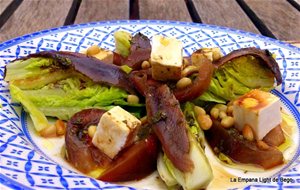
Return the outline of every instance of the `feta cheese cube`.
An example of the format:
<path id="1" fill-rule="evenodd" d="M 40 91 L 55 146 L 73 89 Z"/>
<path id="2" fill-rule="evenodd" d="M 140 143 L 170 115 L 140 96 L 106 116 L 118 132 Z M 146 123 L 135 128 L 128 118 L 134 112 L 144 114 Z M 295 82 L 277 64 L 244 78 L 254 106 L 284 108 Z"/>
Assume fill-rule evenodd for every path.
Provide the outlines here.
<path id="1" fill-rule="evenodd" d="M 181 77 L 181 73 L 183 65 L 183 59 L 182 50 L 183 46 L 181 41 L 180 41 L 175 38 L 169 38 L 157 35 L 153 37 L 152 42 L 152 46 L 151 55 L 150 59 L 152 67 L 152 76 L 154 79 L 163 81 L 168 80 L 179 80 Z"/>
<path id="2" fill-rule="evenodd" d="M 280 110 L 280 105 L 279 98 L 275 96 L 270 93 L 258 90 L 253 90 L 248 93 L 235 100 L 233 104 L 233 114 L 235 121 L 235 126 L 238 130 L 242 131 L 245 124 L 250 125 L 253 131 L 256 140 L 260 140 L 270 131 L 275 127 L 281 123 L 282 121 Z"/>
<path id="3" fill-rule="evenodd" d="M 138 127 L 141 125 L 141 121 L 125 110 L 118 106 L 116 106 L 103 114 L 99 122 L 94 137 L 93 135 L 92 143 L 104 153 L 111 158 L 113 158 L 124 148 L 128 146 L 133 143 Z"/>

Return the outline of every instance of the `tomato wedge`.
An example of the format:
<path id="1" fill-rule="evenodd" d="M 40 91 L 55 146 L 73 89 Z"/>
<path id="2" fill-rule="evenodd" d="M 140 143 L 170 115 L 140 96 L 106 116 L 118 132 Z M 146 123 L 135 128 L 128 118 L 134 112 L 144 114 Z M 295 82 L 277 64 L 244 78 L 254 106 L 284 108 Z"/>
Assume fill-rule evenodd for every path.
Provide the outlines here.
<path id="1" fill-rule="evenodd" d="M 125 150 L 112 162 L 110 167 L 106 170 L 104 172 L 98 179 L 109 182 L 115 182 L 135 180 L 141 179 L 153 172 L 156 168 L 156 162 L 159 150 L 157 137 L 155 135 L 151 135 L 143 140 L 137 142 Z"/>

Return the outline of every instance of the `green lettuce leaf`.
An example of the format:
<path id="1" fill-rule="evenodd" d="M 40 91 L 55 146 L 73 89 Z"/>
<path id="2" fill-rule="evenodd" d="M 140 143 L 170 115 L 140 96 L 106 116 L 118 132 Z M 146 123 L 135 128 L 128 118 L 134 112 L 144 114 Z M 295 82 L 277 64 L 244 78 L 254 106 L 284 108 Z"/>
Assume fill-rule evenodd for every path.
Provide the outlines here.
<path id="1" fill-rule="evenodd" d="M 10 91 L 13 101 L 20 102 L 25 108 L 28 111 L 31 118 L 34 124 L 36 130 L 39 132 L 48 127 L 49 127 L 49 125 L 48 121 L 43 112 L 41 112 L 35 104 L 26 96 L 22 90 L 15 86 L 11 84 L 9 87 Z"/>
<path id="2" fill-rule="evenodd" d="M 115 43 L 115 47 L 116 47 L 115 51 L 125 57 L 127 57 L 129 55 L 130 51 L 130 46 L 131 46 L 130 42 L 132 37 L 130 33 L 123 31 L 116 31 L 114 34 Z"/>
<path id="3" fill-rule="evenodd" d="M 52 59 L 44 58 L 30 58 L 25 60 L 18 60 L 11 63 L 6 66 L 6 72 L 5 79 L 10 85 L 12 99 L 23 104 L 26 110 L 30 115 L 38 132 L 46 125 L 47 121 L 46 116 L 56 117 L 63 120 L 67 120 L 76 113 L 84 109 L 93 108 L 103 109 L 107 110 L 117 105 L 121 106 L 136 116 L 141 117 L 144 111 L 144 104 L 129 104 L 127 101 L 128 92 L 119 88 L 102 85 L 95 83 L 90 79 L 83 75 L 68 68 L 64 68 Z"/>
<path id="4" fill-rule="evenodd" d="M 74 114 L 84 109 L 90 108 L 94 108 L 109 109 L 115 105 L 128 106 L 135 106 L 140 107 L 143 105 L 139 104 L 133 105 L 128 103 L 126 100 L 128 95 L 126 91 L 115 87 L 108 87 L 97 84 L 90 81 L 84 82 L 78 78 L 74 77 L 73 78 L 69 78 L 47 85 L 40 89 L 32 90 L 24 90 L 23 92 L 29 100 L 33 102 L 37 108 L 38 108 L 47 116 L 56 117 L 60 119 L 67 120 Z"/>
<path id="5" fill-rule="evenodd" d="M 190 102 L 186 102 L 183 106 L 183 112 L 185 117 L 188 124 L 189 130 L 194 136 L 196 139 L 200 144 L 203 149 L 204 147 L 204 143 L 205 139 L 203 130 L 202 130 L 197 121 L 196 116 L 194 110 L 194 104 Z"/>
<path id="6" fill-rule="evenodd" d="M 23 90 L 26 89 L 38 89 L 43 87 L 48 84 L 53 83 L 60 80 L 65 79 L 74 75 L 80 75 L 77 73 L 75 73 L 69 70 L 60 69 L 56 62 L 52 59 L 44 58 L 31 58 L 24 60 L 18 60 L 11 63 L 6 66 L 5 81 L 9 81 L 12 84 Z"/>
<path id="7" fill-rule="evenodd" d="M 196 101 L 207 101 L 221 103 L 235 99 L 253 89 L 258 89 L 266 91 L 269 91 L 274 88 L 274 76 L 270 69 L 259 63 L 258 59 L 252 56 L 243 56 L 234 59 L 228 62 L 219 68 L 215 71 L 208 90 L 206 92 L 196 99 Z"/>

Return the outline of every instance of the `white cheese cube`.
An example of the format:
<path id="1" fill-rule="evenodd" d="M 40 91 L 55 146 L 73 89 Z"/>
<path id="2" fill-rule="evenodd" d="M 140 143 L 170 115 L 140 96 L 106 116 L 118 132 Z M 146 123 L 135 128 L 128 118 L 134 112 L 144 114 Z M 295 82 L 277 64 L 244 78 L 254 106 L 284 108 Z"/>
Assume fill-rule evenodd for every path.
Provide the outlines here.
<path id="1" fill-rule="evenodd" d="M 161 81 L 170 80 L 179 80 L 181 77 L 181 73 L 183 65 L 183 58 L 182 51 L 183 47 L 182 42 L 178 40 L 175 38 L 169 38 L 157 35 L 158 36 L 153 36 L 152 42 L 152 46 L 151 55 L 150 59 L 152 67 L 152 77 L 157 80 L 163 80 Z"/>
<path id="2" fill-rule="evenodd" d="M 233 106 L 233 114 L 235 121 L 235 126 L 238 130 L 242 131 L 245 124 L 250 125 L 254 133 L 256 140 L 260 140 L 270 131 L 275 127 L 281 123 L 282 121 L 280 110 L 280 105 L 279 98 L 275 96 L 270 93 L 258 90 L 253 90 L 234 101 Z"/>
<path id="3" fill-rule="evenodd" d="M 118 106 L 116 106 L 103 114 L 99 122 L 94 137 L 93 135 L 92 143 L 104 153 L 111 158 L 113 158 L 124 148 L 132 144 L 138 128 L 141 124 L 140 120 L 135 117 L 131 114 L 125 110 Z"/>

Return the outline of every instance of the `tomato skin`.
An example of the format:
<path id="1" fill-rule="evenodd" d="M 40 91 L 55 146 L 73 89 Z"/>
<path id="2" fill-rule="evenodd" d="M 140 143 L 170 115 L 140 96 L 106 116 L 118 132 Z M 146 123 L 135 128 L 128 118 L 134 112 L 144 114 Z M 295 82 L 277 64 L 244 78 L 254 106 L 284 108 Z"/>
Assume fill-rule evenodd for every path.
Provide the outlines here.
<path id="1" fill-rule="evenodd" d="M 191 85 L 187 87 L 182 89 L 176 88 L 172 90 L 173 93 L 177 100 L 181 103 L 188 101 L 191 101 L 198 97 L 206 91 L 209 87 L 213 74 L 214 68 L 211 62 L 208 59 L 199 66 L 199 73 Z M 150 69 L 146 70 L 144 70 L 134 71 L 130 73 L 130 75 L 129 79 L 135 88 L 141 95 L 146 96 L 146 92 L 148 87 L 146 82 L 150 82 L 153 83 L 153 80 L 154 82 L 163 84 L 162 82 L 154 80 L 152 78 Z"/>
<path id="2" fill-rule="evenodd" d="M 126 61 L 126 58 L 119 54 L 115 52 L 113 52 L 113 64 L 120 66 Z"/>
<path id="3" fill-rule="evenodd" d="M 98 109 L 92 108 L 94 109 L 86 109 L 76 113 L 68 122 L 66 131 L 65 140 L 66 150 L 68 154 L 67 159 L 74 167 L 84 173 L 87 173 L 96 168 L 101 167 L 106 167 L 112 160 L 93 145 L 91 141 L 92 140 L 88 135 L 83 133 L 83 130 L 88 128 L 91 125 L 97 125 L 102 115 L 107 111 Z"/>
<path id="4" fill-rule="evenodd" d="M 143 140 L 137 142 L 125 150 L 117 157 L 115 161 L 113 161 L 108 169 L 104 171 L 104 172 L 98 179 L 103 181 L 112 182 L 128 181 L 133 180 L 138 180 L 143 178 L 153 172 L 156 168 L 156 163 L 159 150 L 157 136 L 151 135 Z"/>
<path id="5" fill-rule="evenodd" d="M 174 95 L 178 101 L 182 103 L 182 102 L 191 101 L 198 97 L 202 94 L 208 89 L 210 85 L 211 79 L 213 75 L 214 68 L 211 62 L 207 58 L 199 67 L 199 73 L 191 85 L 183 89 L 179 89 L 177 88 L 173 90 Z"/>

